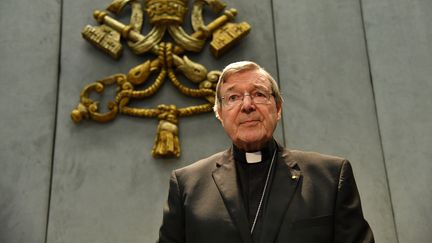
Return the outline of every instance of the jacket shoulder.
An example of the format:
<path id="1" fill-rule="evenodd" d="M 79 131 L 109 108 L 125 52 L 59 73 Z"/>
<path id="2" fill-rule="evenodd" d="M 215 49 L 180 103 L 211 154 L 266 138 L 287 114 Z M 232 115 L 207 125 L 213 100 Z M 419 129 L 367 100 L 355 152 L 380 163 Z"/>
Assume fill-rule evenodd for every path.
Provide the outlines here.
<path id="1" fill-rule="evenodd" d="M 181 168 L 174 170 L 173 172 L 179 180 L 195 179 L 199 178 L 198 177 L 211 175 L 211 174 L 216 168 L 216 164 L 229 154 L 229 150 L 225 150 L 212 155 L 206 158 L 197 161 L 191 164 Z"/>
<path id="2" fill-rule="evenodd" d="M 332 178 L 338 180 L 340 174 L 344 164 L 349 164 L 349 162 L 344 158 L 336 156 L 319 153 L 315 152 L 295 150 L 289 150 L 289 154 L 292 160 L 294 160 L 299 168 L 305 176 L 309 175 L 322 176 L 325 178 Z"/>
<path id="3" fill-rule="evenodd" d="M 346 159 L 341 157 L 330 155 L 320 153 L 316 152 L 307 151 L 293 150 L 289 150 L 289 153 L 296 162 L 305 165 L 309 165 L 311 166 L 315 165 L 330 166 L 341 166 L 344 161 L 348 161 Z"/>

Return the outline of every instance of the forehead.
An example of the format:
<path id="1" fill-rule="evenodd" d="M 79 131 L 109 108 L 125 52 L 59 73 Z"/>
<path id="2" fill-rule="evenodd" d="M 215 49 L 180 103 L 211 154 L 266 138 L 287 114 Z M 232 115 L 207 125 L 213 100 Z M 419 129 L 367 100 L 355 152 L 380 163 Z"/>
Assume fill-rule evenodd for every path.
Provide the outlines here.
<path id="1" fill-rule="evenodd" d="M 271 84 L 269 80 L 261 73 L 257 70 L 248 70 L 242 72 L 236 73 L 231 75 L 226 79 L 221 88 L 223 92 L 234 90 L 239 90 L 244 91 L 242 90 L 260 89 L 271 90 Z"/>

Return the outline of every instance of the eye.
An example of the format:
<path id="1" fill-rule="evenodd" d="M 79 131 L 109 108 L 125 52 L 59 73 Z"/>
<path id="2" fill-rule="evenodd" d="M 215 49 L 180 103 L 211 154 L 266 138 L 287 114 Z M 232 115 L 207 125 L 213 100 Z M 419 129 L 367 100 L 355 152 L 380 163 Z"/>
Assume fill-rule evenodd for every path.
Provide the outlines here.
<path id="1" fill-rule="evenodd" d="M 236 101 L 240 99 L 240 95 L 236 94 L 232 94 L 228 96 L 228 102 L 231 102 Z"/>
<path id="2" fill-rule="evenodd" d="M 264 92 L 260 91 L 258 91 L 254 92 L 254 95 L 252 96 L 257 97 L 266 97 L 266 94 Z"/>

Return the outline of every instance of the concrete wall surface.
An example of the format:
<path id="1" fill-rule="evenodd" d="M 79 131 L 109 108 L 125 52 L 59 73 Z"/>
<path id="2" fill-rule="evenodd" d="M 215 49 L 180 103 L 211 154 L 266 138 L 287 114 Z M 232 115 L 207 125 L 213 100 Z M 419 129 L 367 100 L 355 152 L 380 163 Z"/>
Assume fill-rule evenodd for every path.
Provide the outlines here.
<path id="1" fill-rule="evenodd" d="M 367 55 L 362 25 L 361 6 L 357 0 L 342 1 L 322 1 L 318 0 L 290 1 L 274 1 L 276 36 L 278 54 L 279 76 L 282 91 L 285 95 L 284 122 L 288 146 L 298 149 L 313 150 L 348 158 L 352 163 L 362 200 L 365 216 L 373 230 L 377 242 L 396 242 L 396 237 L 381 147 L 373 94 L 369 72 Z"/>
<path id="2" fill-rule="evenodd" d="M 29 1 L 24 4 L 20 1 L 2 0 L 0 4 L 0 27 L 3 31 L 0 37 L 0 115 L 0 242 L 10 243 L 45 242 L 45 235 L 49 202 L 49 194 L 53 144 L 53 136 L 55 129 L 59 45 L 60 13 L 60 4 L 55 1 L 43 0 Z"/>
<path id="3" fill-rule="evenodd" d="M 365 27 L 371 64 L 371 72 L 375 94 L 378 117 L 382 138 L 383 150 L 387 168 L 389 185 L 394 209 L 395 221 L 400 243 L 419 242 L 430 242 L 432 238 L 432 227 L 430 223 L 432 218 L 432 191 L 429 186 L 432 182 L 432 124 L 431 120 L 432 100 L 432 28 L 430 24 L 432 20 L 432 2 L 419 0 L 409 1 L 398 0 L 394 1 L 372 1 L 368 0 L 363 2 L 365 21 Z"/>
<path id="4" fill-rule="evenodd" d="M 106 9 L 111 0 L 76 0 L 72 1 L 36 0 L 24 4 L 17 1 L 1 0 L 0 5 L 0 27 L 4 30 L 0 36 L 0 138 L 0 242 L 81 243 L 155 242 L 162 217 L 162 208 L 167 196 L 170 171 L 229 147 L 230 142 L 214 115 L 209 113 L 179 119 L 181 154 L 180 159 L 155 159 L 151 155 L 158 120 L 118 115 L 114 121 L 103 124 L 87 119 L 75 125 L 70 118 L 70 112 L 78 105 L 80 92 L 85 85 L 116 73 L 126 73 L 133 67 L 157 56 L 151 55 L 135 56 L 123 41 L 123 58 L 114 60 L 84 40 L 80 33 L 85 24 L 98 25 L 92 16 L 93 11 Z M 228 8 L 236 8 L 238 12 L 235 22 L 247 21 L 252 27 L 252 32 L 233 49 L 218 59 L 211 56 L 208 45 L 201 54 L 185 53 L 192 60 L 200 63 L 210 70 L 219 70 L 233 61 L 253 59 L 277 78 L 285 99 L 283 117 L 275 133 L 277 140 L 291 148 L 314 151 L 346 157 L 351 161 L 361 196 L 364 213 L 374 232 L 376 242 L 425 243 L 432 239 L 431 212 L 432 193 L 428 186 L 431 182 L 432 106 L 432 26 L 432 2 L 419 0 L 323 0 L 232 0 L 226 2 Z M 203 102 L 180 93 L 167 81 L 156 95 L 136 106 L 154 107 L 162 103 L 183 107 Z M 113 98 L 114 88 L 108 88 L 101 103 Z M 128 7 L 118 18 L 123 22 L 128 22 Z M 218 16 L 205 9 L 208 21 Z M 190 20 L 182 26 L 190 33 Z M 144 33 L 149 31 L 147 18 Z"/>

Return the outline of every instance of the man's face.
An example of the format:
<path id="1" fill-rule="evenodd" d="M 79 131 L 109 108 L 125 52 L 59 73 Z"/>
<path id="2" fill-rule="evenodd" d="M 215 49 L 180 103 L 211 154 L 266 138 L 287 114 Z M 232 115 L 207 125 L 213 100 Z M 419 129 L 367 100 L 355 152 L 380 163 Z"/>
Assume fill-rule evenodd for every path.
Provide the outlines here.
<path id="1" fill-rule="evenodd" d="M 258 70 L 248 70 L 242 72 L 236 73 L 228 77 L 222 85 L 220 89 L 220 96 L 224 98 L 218 112 L 219 118 L 226 132 L 236 146 L 243 150 L 250 152 L 259 150 L 272 138 L 274 130 L 281 115 L 281 106 L 277 107 L 275 99 L 272 94 L 271 83 Z M 227 98 L 233 94 L 238 94 L 245 95 L 244 100 L 236 105 L 230 106 L 226 104 Z M 257 94 L 257 92 L 263 92 L 270 96 L 267 102 L 256 104 L 252 99 L 253 94 Z"/>

